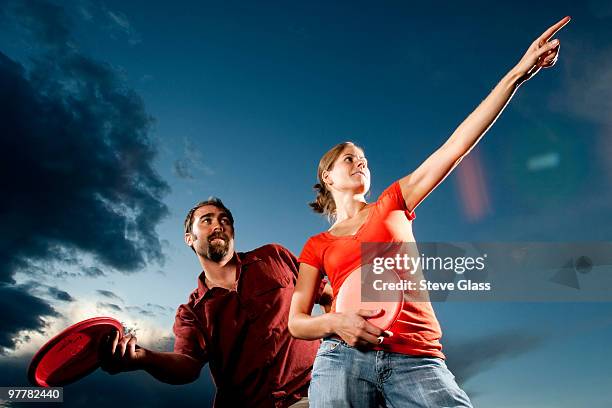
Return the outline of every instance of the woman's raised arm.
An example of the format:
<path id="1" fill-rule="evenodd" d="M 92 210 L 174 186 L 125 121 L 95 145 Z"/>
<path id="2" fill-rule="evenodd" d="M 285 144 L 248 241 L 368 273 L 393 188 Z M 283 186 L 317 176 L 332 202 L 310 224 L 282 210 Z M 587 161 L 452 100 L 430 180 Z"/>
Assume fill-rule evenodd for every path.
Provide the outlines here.
<path id="1" fill-rule="evenodd" d="M 399 181 L 407 207 L 411 211 L 441 183 L 478 142 L 496 120 L 521 84 L 532 77 L 543 68 L 553 67 L 559 55 L 560 44 L 558 40 L 550 40 L 554 35 L 570 21 L 570 17 L 566 17 L 549 28 L 532 43 L 517 65 L 508 72 L 486 98 L 461 124 L 444 144 L 430 156 L 413 172 Z"/>

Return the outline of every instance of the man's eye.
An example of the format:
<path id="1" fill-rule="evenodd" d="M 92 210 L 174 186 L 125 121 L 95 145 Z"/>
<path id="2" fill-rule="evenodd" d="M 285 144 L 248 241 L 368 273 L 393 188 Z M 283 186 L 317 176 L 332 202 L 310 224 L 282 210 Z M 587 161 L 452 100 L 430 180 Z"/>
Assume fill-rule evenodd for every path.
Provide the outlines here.
<path id="1" fill-rule="evenodd" d="M 207 224 L 210 224 L 211 223 L 211 219 L 209 218 L 204 218 L 202 221 Z"/>
<path id="2" fill-rule="evenodd" d="M 224 224 L 229 224 L 229 219 L 225 218 L 224 218 L 220 221 Z"/>

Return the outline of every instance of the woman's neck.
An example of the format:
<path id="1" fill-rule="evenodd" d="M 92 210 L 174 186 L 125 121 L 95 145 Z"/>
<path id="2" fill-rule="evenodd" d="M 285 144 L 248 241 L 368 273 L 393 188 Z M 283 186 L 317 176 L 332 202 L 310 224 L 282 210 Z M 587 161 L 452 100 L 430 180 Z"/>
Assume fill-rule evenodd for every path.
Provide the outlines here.
<path id="1" fill-rule="evenodd" d="M 354 217 L 368 204 L 362 194 L 355 195 L 351 194 L 334 195 L 334 199 L 336 204 L 336 220 L 335 224 Z"/>

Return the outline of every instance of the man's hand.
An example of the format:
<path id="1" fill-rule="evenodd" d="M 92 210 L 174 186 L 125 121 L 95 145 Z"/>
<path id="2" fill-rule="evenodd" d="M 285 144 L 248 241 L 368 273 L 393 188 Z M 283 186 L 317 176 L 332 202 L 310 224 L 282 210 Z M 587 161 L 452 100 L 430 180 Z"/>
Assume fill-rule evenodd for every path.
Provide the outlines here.
<path id="1" fill-rule="evenodd" d="M 110 374 L 117 374 L 117 373 L 142 369 L 146 353 L 146 349 L 136 346 L 137 338 L 133 335 L 129 334 L 120 338 L 119 332 L 115 330 L 101 345 L 101 368 Z"/>

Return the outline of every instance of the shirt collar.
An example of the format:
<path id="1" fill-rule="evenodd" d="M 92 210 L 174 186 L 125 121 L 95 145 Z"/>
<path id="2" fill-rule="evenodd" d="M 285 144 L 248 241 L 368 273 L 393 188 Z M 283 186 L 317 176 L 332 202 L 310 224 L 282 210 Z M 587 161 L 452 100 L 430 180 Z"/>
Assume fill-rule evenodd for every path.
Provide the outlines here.
<path id="1" fill-rule="evenodd" d="M 240 285 L 240 280 L 242 272 L 242 268 L 253 263 L 261 260 L 260 258 L 250 252 L 243 253 L 239 253 L 235 252 L 233 259 L 236 265 L 237 289 Z M 198 293 L 197 303 L 203 299 L 209 289 L 205 283 L 205 274 L 203 270 L 199 276 L 197 281 Z"/>

